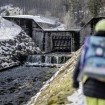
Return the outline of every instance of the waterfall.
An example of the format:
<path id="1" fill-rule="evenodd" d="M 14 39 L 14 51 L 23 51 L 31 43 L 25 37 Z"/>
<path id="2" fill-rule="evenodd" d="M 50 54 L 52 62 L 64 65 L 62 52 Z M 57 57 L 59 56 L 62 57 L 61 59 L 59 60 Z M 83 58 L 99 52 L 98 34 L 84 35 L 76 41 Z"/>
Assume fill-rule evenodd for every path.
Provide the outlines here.
<path id="1" fill-rule="evenodd" d="M 67 54 L 63 55 L 57 55 L 45 54 L 47 55 L 41 54 L 43 55 L 39 54 L 41 55 L 32 55 L 28 56 L 28 58 L 26 64 L 26 65 L 31 66 L 58 66 L 63 64 L 71 57 L 66 55 Z"/>
<path id="2" fill-rule="evenodd" d="M 52 64 L 56 64 L 57 63 L 57 59 L 56 56 L 52 56 L 51 62 Z"/>
<path id="3" fill-rule="evenodd" d="M 30 55 L 29 57 L 28 55 L 28 60 L 27 61 L 31 63 L 39 63 L 40 65 L 41 61 L 41 55 Z"/>
<path id="4" fill-rule="evenodd" d="M 51 56 L 46 56 L 45 59 L 45 63 L 51 64 Z"/>

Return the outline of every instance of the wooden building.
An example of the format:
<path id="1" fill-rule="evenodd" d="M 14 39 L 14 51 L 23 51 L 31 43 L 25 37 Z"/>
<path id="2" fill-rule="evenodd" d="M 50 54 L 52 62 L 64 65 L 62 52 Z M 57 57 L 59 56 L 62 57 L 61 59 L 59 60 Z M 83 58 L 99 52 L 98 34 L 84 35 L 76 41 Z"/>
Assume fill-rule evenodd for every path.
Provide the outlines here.
<path id="1" fill-rule="evenodd" d="M 67 31 L 44 31 L 44 35 L 43 46 L 43 50 L 47 52 L 49 51 L 56 52 L 73 52 L 79 49 L 80 45 L 80 41 L 79 43 L 80 39 L 79 29 L 78 31 L 76 30 L 71 30 Z M 47 40 L 48 39 L 50 40 Z"/>
<path id="2" fill-rule="evenodd" d="M 39 24 L 32 19 L 34 18 L 24 17 L 19 17 L 19 15 L 17 16 L 8 16 L 2 17 L 13 22 L 20 26 L 31 38 L 33 34 L 33 31 L 38 30 L 42 30 L 42 28 L 38 25 Z"/>
<path id="3" fill-rule="evenodd" d="M 94 33 L 95 26 L 99 20 L 100 22 L 101 19 L 105 19 L 105 17 L 95 17 L 97 18 L 92 18 L 89 22 L 85 23 L 87 24 L 83 26 L 80 31 L 80 36 L 81 34 L 80 40 L 81 46 L 83 44 L 84 40 L 85 37 L 91 35 L 95 34 Z"/>
<path id="4" fill-rule="evenodd" d="M 40 49 L 45 53 L 54 52 L 73 52 L 79 49 L 80 47 L 80 31 L 79 29 L 67 30 L 45 30 L 38 24 L 37 20 L 35 21 L 36 20 L 32 17 L 22 17 L 16 16 L 18 17 L 14 16 L 7 16 L 9 17 L 4 17 L 4 18 L 14 22 L 20 26 L 21 26 L 24 31 L 31 37 L 32 37 L 35 42 Z"/>

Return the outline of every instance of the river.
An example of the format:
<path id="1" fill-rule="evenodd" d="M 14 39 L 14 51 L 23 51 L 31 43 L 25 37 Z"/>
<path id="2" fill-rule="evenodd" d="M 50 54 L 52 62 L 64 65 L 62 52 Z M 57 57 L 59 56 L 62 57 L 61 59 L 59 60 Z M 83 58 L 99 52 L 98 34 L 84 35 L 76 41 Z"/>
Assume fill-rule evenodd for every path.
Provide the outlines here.
<path id="1" fill-rule="evenodd" d="M 18 67 L 14 67 L 16 68 L 9 69 L 5 71 L 0 72 L 0 105 L 23 105 L 27 103 L 30 99 L 31 97 L 35 95 L 48 79 L 52 77 L 52 76 L 57 70 L 57 68 L 39 67 L 32 67 L 20 66 Z"/>

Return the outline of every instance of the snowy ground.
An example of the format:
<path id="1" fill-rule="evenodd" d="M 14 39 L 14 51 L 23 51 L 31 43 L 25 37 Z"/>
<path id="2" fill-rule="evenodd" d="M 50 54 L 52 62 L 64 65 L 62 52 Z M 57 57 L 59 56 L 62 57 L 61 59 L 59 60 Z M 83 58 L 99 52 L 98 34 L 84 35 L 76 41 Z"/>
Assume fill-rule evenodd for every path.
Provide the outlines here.
<path id="1" fill-rule="evenodd" d="M 86 105 L 86 100 L 84 95 L 83 94 L 82 90 L 82 86 L 77 90 L 72 94 L 72 95 L 67 97 L 67 99 L 69 103 L 66 105 Z"/>

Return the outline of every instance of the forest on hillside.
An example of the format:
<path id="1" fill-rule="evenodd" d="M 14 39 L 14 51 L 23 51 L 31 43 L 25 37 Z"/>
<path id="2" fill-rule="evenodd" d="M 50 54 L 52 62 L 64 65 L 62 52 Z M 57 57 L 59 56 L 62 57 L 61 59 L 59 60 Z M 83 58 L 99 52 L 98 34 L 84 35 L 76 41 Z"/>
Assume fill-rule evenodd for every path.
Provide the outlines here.
<path id="1" fill-rule="evenodd" d="M 60 20 L 64 22 L 68 28 L 73 27 L 74 27 L 75 24 L 75 27 L 82 26 L 93 17 L 102 16 L 104 16 L 105 14 L 105 1 L 103 0 L 0 0 L 0 6 L 4 6 L 10 4 L 11 4 L 15 7 L 19 7 L 24 10 L 23 13 L 26 14 L 36 15 L 41 14 L 41 15 L 55 17 L 60 18 Z"/>
<path id="2" fill-rule="evenodd" d="M 67 6 L 68 4 L 66 0 L 0 0 L 0 5 L 3 6 L 4 6 L 8 4 L 12 4 L 13 6 L 17 6 L 23 9 L 24 9 L 24 14 L 31 14 L 33 15 L 40 14 L 52 16 L 62 17 L 64 15 L 65 11 L 69 11 L 67 10 Z"/>

